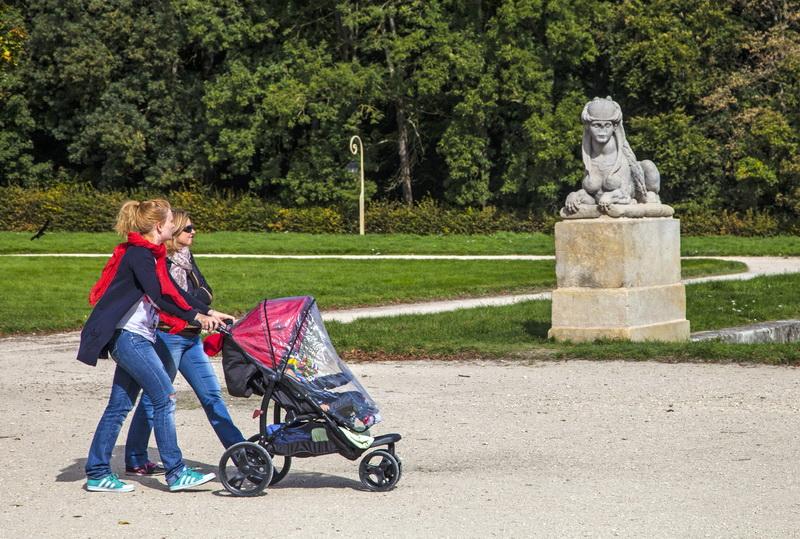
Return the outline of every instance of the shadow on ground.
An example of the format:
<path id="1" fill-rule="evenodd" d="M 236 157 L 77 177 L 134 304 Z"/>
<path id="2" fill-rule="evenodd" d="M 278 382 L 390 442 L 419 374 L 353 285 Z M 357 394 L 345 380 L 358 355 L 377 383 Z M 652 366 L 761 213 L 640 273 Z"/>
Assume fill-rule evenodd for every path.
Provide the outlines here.
<path id="1" fill-rule="evenodd" d="M 535 320 L 527 320 L 523 325 L 525 332 L 532 337 L 537 337 L 546 340 L 548 331 L 552 325 L 548 322 L 544 322 Z"/>
<path id="2" fill-rule="evenodd" d="M 300 488 L 309 489 L 330 488 L 364 490 L 363 486 L 359 480 L 333 475 L 315 472 L 293 471 L 277 485 L 271 486 L 268 490 L 291 488 Z M 162 490 L 168 490 L 164 476 L 129 476 L 124 474 L 124 445 L 117 445 L 115 449 L 111 464 L 111 468 L 126 482 L 135 483 L 144 487 Z M 86 458 L 79 458 L 60 470 L 56 478 L 56 482 L 86 482 L 85 472 Z M 197 468 L 202 471 L 213 471 L 217 473 L 217 466 L 202 462 L 185 460 L 187 466 Z M 227 496 L 232 496 L 225 490 L 214 491 L 214 495 Z M 214 481 L 219 485 L 219 477 Z M 357 475 L 357 471 L 353 472 Z"/>
<path id="3" fill-rule="evenodd" d="M 117 445 L 114 450 L 111 465 L 112 470 L 125 482 L 137 483 L 150 488 L 159 488 L 162 490 L 167 490 L 166 482 L 163 476 L 129 476 L 124 473 L 125 466 L 124 461 L 124 445 Z M 85 482 L 86 478 L 85 469 L 87 458 L 74 459 L 74 462 L 61 469 L 56 478 L 56 482 Z M 185 459 L 184 461 L 187 466 L 197 468 L 202 471 L 212 471 L 216 472 L 218 466 L 202 462 Z"/>
<path id="4" fill-rule="evenodd" d="M 271 491 L 278 491 L 286 489 L 321 489 L 325 488 L 346 489 L 366 491 L 365 487 L 359 481 L 348 478 L 315 472 L 290 472 L 288 476 L 277 485 L 270 486 L 259 495 L 264 495 Z M 233 495 L 224 489 L 220 489 L 212 494 L 223 497 L 233 497 Z"/>

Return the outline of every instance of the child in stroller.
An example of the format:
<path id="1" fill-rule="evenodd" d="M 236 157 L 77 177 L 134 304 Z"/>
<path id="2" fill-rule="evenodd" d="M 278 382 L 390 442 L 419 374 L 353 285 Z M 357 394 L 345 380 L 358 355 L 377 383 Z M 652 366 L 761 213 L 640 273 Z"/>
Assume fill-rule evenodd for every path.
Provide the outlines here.
<path id="1" fill-rule="evenodd" d="M 331 414 L 339 419 L 349 429 L 358 432 L 362 432 L 381 420 L 378 409 L 373 402 L 367 400 L 360 391 L 349 391 L 335 392 L 330 390 L 346 385 L 353 380 L 345 372 L 321 375 L 315 361 L 311 358 L 290 356 L 287 362 L 285 373 L 295 378 L 309 390 L 309 396 L 315 400 L 323 411 Z"/>
<path id="2" fill-rule="evenodd" d="M 223 368 L 229 393 L 234 396 L 248 397 L 254 393 L 262 396 L 261 408 L 253 414 L 259 418 L 259 433 L 246 441 L 228 448 L 220 460 L 220 477 L 225 488 L 234 495 L 253 496 L 279 481 L 288 473 L 292 457 L 309 457 L 335 453 L 356 461 L 366 450 L 381 446 L 388 447 L 372 451 L 361 459 L 359 474 L 363 485 L 370 490 L 383 491 L 395 487 L 403 467 L 395 452 L 395 443 L 402 438 L 398 433 L 372 437 L 368 429 L 382 420 L 378 407 L 335 350 L 326 331 L 314 298 L 304 296 L 264 301 L 223 333 Z M 269 404 L 273 405 L 272 424 L 267 423 Z M 278 458 L 283 458 L 283 466 L 274 465 Z"/>

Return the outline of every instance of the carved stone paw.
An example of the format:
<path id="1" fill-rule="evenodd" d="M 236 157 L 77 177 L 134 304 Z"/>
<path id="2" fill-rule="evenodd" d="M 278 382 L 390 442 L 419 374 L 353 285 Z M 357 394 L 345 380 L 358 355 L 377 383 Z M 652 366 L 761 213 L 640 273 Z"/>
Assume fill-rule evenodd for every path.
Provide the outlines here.
<path id="1" fill-rule="evenodd" d="M 565 204 L 565 209 L 567 213 L 571 214 L 577 212 L 581 203 L 581 198 L 579 192 L 572 192 L 566 197 Z"/>

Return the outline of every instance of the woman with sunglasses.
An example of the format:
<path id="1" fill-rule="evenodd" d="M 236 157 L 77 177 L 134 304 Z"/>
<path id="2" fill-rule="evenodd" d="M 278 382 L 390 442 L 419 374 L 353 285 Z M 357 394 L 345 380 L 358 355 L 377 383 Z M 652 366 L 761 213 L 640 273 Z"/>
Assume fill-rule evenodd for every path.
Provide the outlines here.
<path id="1" fill-rule="evenodd" d="M 168 334 L 168 328 L 159 326 L 155 347 L 161 357 L 170 359 L 164 365 L 172 381 L 179 370 L 192 387 L 220 441 L 225 448 L 245 440 L 241 431 L 234 425 L 221 394 L 221 386 L 208 357 L 204 352 L 200 336 L 200 328 L 187 328 L 176 334 Z M 190 251 L 196 231 L 187 212 L 175 208 L 173 215 L 176 233 L 166 242 L 169 272 L 176 284 L 187 293 L 209 307 L 213 298 L 212 290 L 199 269 Z M 163 468 L 148 459 L 147 448 L 152 428 L 153 408 L 148 398 L 142 398 L 132 420 L 128 435 L 125 454 L 126 472 L 131 475 L 147 476 L 163 473 Z"/>

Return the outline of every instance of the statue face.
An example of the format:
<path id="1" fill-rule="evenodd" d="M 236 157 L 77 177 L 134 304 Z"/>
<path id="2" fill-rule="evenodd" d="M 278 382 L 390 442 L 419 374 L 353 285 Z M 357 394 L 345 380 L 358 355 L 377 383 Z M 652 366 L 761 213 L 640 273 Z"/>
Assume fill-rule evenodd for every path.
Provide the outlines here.
<path id="1" fill-rule="evenodd" d="M 612 121 L 606 121 L 599 120 L 595 121 L 592 121 L 589 125 L 590 130 L 593 140 L 600 144 L 604 144 L 608 142 L 613 135 L 614 125 Z"/>

